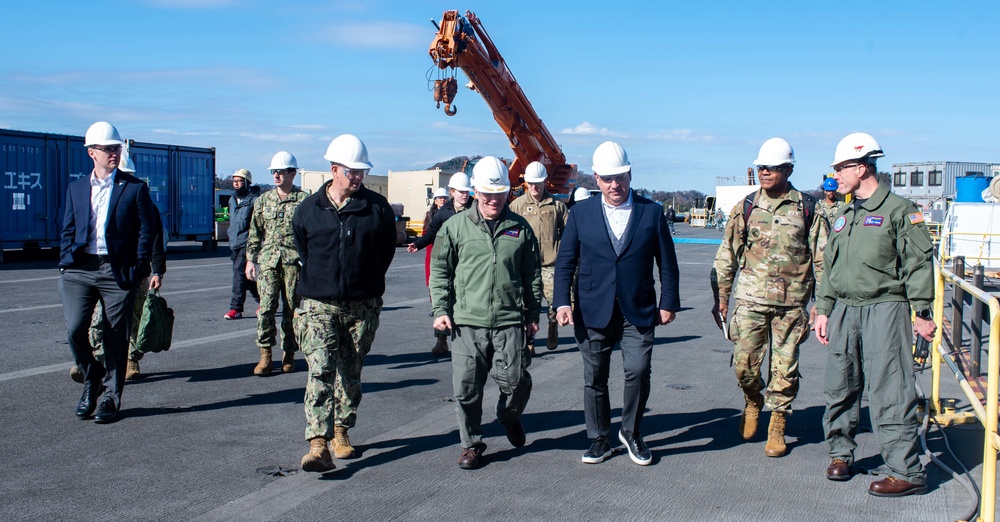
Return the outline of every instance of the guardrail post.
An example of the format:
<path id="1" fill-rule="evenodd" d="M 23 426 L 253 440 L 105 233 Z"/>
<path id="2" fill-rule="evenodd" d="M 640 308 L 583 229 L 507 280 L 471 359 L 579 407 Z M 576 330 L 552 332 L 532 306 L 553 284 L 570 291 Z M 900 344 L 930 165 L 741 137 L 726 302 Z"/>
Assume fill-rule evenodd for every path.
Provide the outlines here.
<path id="1" fill-rule="evenodd" d="M 970 358 L 971 362 L 970 373 L 970 377 L 977 378 L 981 376 L 981 356 L 982 334 L 983 310 L 983 303 L 978 299 L 974 299 L 972 305 L 971 332 L 971 345 Z M 973 268 L 973 284 L 978 290 L 983 290 L 984 282 L 984 269 L 982 265 L 978 265 Z"/>
<path id="2" fill-rule="evenodd" d="M 964 300 L 964 291 L 960 285 L 954 285 L 952 302 L 953 316 L 951 327 L 951 333 L 952 347 L 953 351 L 957 351 L 961 349 L 963 344 L 963 322 Z M 965 260 L 964 256 L 956 256 L 953 261 L 953 273 L 959 278 L 964 280 L 965 274 Z"/>

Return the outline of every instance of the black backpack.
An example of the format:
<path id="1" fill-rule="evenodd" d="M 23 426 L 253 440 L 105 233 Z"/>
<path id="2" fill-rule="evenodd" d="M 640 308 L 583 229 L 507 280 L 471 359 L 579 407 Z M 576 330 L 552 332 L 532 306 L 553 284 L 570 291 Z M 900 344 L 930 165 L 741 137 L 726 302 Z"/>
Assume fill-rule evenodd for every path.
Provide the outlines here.
<path id="1" fill-rule="evenodd" d="M 812 226 L 817 199 L 813 196 L 804 192 L 800 192 L 802 198 L 803 214 L 807 236 Z M 744 200 L 743 210 L 744 228 L 742 235 L 743 246 L 746 246 L 748 230 L 748 222 L 750 214 L 752 210 L 755 198 L 758 192 L 749 193 Z"/>

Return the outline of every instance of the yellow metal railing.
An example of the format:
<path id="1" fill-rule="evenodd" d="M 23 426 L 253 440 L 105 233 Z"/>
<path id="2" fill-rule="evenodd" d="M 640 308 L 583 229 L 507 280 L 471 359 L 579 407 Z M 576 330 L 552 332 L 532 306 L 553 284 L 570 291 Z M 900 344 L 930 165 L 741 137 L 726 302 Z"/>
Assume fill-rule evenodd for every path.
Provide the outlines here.
<path id="1" fill-rule="evenodd" d="M 944 425 L 950 424 L 955 414 L 943 412 L 940 392 L 941 365 L 946 362 L 973 408 L 975 415 L 985 428 L 980 512 L 977 521 L 994 522 L 996 505 L 997 453 L 1000 448 L 1000 436 L 998 432 L 998 387 L 1000 383 L 1000 300 L 972 285 L 939 264 L 935 262 L 935 292 L 934 315 L 938 327 L 934 340 L 931 360 L 932 372 L 931 408 L 937 421 Z M 944 312 L 944 292 L 947 281 L 954 284 L 989 307 L 990 328 L 988 354 L 986 401 L 985 408 L 952 355 L 942 345 L 942 327 Z M 941 251 L 943 259 L 945 244 L 942 240 Z M 960 323 L 951 328 L 963 328 Z"/>

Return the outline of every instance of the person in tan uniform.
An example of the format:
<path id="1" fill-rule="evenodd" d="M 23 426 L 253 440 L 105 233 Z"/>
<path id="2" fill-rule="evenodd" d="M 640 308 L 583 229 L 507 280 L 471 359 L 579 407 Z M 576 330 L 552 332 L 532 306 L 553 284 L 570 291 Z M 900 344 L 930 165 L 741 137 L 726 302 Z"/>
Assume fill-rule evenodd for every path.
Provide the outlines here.
<path id="1" fill-rule="evenodd" d="M 548 315 L 549 320 L 546 346 L 548 350 L 554 350 L 559 344 L 558 324 L 556 320 L 556 311 L 552 304 L 553 294 L 554 268 L 562 234 L 568 219 L 568 207 L 562 202 L 554 198 L 546 189 L 547 171 L 540 162 L 531 162 L 526 167 L 524 177 L 527 187 L 525 193 L 510 204 L 511 211 L 524 217 L 531 227 L 538 241 L 542 260 L 542 276 L 544 297 L 549 306 Z M 533 351 L 533 345 L 528 347 Z"/>

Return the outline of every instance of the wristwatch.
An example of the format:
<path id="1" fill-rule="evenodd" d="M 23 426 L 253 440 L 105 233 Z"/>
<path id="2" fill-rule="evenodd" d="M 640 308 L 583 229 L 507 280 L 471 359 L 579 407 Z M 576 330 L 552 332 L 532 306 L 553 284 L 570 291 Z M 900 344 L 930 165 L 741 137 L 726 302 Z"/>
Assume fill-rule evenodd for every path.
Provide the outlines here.
<path id="1" fill-rule="evenodd" d="M 930 320 L 932 316 L 932 311 L 928 308 L 915 311 L 915 315 L 920 318 L 926 320 Z"/>

